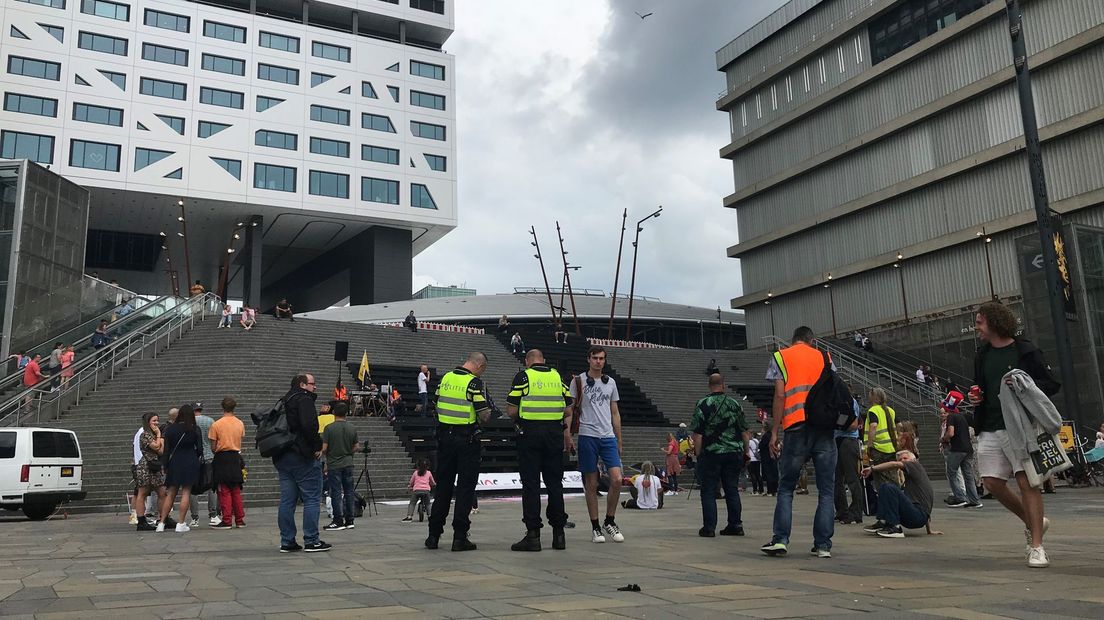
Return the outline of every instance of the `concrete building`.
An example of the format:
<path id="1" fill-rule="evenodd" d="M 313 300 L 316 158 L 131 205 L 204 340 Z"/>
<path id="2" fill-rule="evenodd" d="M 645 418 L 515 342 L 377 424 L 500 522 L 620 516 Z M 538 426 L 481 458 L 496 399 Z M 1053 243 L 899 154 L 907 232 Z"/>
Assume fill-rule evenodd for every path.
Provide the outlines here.
<path id="1" fill-rule="evenodd" d="M 427 299 L 445 297 L 464 297 L 477 295 L 477 290 L 464 287 L 459 287 L 455 285 L 441 286 L 428 285 L 413 294 L 412 299 Z"/>
<path id="2" fill-rule="evenodd" d="M 226 279 L 231 296 L 265 308 L 287 296 L 298 310 L 321 308 L 344 298 L 367 303 L 411 298 L 411 259 L 456 226 L 454 58 L 441 50 L 453 29 L 453 2 L 437 0 L 12 0 L 0 3 L 3 107 L 0 113 L 0 158 L 33 160 L 92 192 L 85 268 L 142 293 L 168 293 L 173 270 L 182 293 L 197 278 L 213 291 Z"/>

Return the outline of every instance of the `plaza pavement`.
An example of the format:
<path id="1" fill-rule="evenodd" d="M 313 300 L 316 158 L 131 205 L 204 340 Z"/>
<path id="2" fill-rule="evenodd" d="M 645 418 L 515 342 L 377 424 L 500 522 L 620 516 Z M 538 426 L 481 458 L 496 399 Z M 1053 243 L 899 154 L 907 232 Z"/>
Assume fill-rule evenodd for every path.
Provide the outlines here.
<path id="1" fill-rule="evenodd" d="M 547 528 L 542 553 L 514 553 L 508 547 L 523 534 L 518 501 L 483 501 L 471 533 L 480 550 L 461 554 L 448 551 L 449 532 L 438 551 L 424 550 L 425 525 L 399 523 L 406 506 L 380 506 L 380 516 L 359 519 L 355 530 L 322 534 L 335 548 L 328 554 L 279 554 L 274 509 L 251 511 L 246 530 L 216 531 L 203 526 L 186 534 L 136 533 L 124 515 L 93 514 L 33 523 L 12 516 L 0 518 L 0 616 L 7 618 L 153 618 L 226 617 L 319 618 L 394 617 L 426 618 L 517 617 L 744 618 L 1020 618 L 1104 618 L 1104 490 L 1062 490 L 1046 499 L 1053 525 L 1045 543 L 1053 564 L 1046 570 L 1026 568 L 1021 526 L 992 501 L 979 511 L 937 507 L 934 524 L 945 536 L 910 535 L 906 540 L 883 540 L 863 533 L 858 526 L 838 526 L 832 560 L 810 557 L 813 496 L 795 498 L 795 528 L 788 558 L 765 558 L 757 548 L 769 539 L 773 498 L 744 496 L 746 537 L 698 538 L 700 513 L 697 495 L 671 497 L 660 512 L 620 511 L 618 519 L 628 538 L 624 544 L 590 544 L 582 498 L 569 498 L 567 507 L 581 527 L 568 532 L 568 550 L 552 551 Z M 617 591 L 629 583 L 640 584 L 640 593 Z"/>

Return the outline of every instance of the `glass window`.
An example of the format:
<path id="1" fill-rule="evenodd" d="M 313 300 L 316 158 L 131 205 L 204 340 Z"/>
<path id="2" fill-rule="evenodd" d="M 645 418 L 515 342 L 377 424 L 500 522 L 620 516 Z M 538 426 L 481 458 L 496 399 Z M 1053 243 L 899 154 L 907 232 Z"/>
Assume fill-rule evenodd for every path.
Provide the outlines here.
<path id="1" fill-rule="evenodd" d="M 190 17 L 165 12 L 152 9 L 146 9 L 144 15 L 144 24 L 148 26 L 178 31 L 186 33 L 190 31 Z"/>
<path id="2" fill-rule="evenodd" d="M 198 138 L 206 138 L 218 133 L 219 132 L 232 126 L 228 124 L 200 120 L 198 126 Z"/>
<path id="3" fill-rule="evenodd" d="M 299 71 L 295 69 L 266 64 L 258 63 L 258 79 L 296 85 L 299 83 Z"/>
<path id="4" fill-rule="evenodd" d="M 422 184 L 411 184 L 411 206 L 417 208 L 438 209 L 427 187 Z"/>
<path id="5" fill-rule="evenodd" d="M 439 80 L 445 80 L 445 67 L 438 65 L 412 60 L 410 62 L 410 73 L 417 76 Z"/>
<path id="6" fill-rule="evenodd" d="M 416 106 L 441 110 L 446 110 L 444 96 L 412 90 L 410 93 L 410 104 Z"/>
<path id="7" fill-rule="evenodd" d="M 348 126 L 350 123 L 350 111 L 326 106 L 312 105 L 310 109 L 311 120 L 321 122 Z"/>
<path id="8" fill-rule="evenodd" d="M 426 160 L 430 168 L 435 171 L 445 172 L 447 169 L 447 162 L 446 157 L 442 156 L 434 155 L 426 153 L 428 154 L 424 154 Z"/>
<path id="9" fill-rule="evenodd" d="M 374 89 L 370 82 L 364 81 L 366 82 L 362 82 L 362 97 L 373 98 L 373 99 L 378 98 Z"/>
<path id="10" fill-rule="evenodd" d="M 123 56 L 127 56 L 128 42 L 126 39 L 93 33 L 81 31 L 78 37 L 78 47 L 82 49 Z"/>
<path id="11" fill-rule="evenodd" d="M 239 160 L 235 160 L 223 158 L 211 157 L 212 161 L 213 161 L 237 179 L 241 180 L 241 168 L 242 162 Z"/>
<path id="12" fill-rule="evenodd" d="M 945 28 L 987 4 L 990 0 L 931 0 L 926 3 L 916 2 L 893 3 L 893 6 L 868 23 L 867 29 L 871 51 L 871 64 L 875 65 Z"/>
<path id="13" fill-rule="evenodd" d="M 167 81 L 143 77 L 140 80 L 140 93 L 145 95 L 180 100 L 186 100 L 187 88 L 186 84 Z"/>
<path id="14" fill-rule="evenodd" d="M 61 9 L 66 9 L 66 4 L 65 0 L 18 0 L 18 1 L 37 5 Z"/>
<path id="15" fill-rule="evenodd" d="M 297 137 L 295 134 L 266 130 L 260 130 L 255 133 L 255 145 L 290 150 L 297 150 Z"/>
<path id="16" fill-rule="evenodd" d="M 444 0 L 410 0 L 410 7 L 421 10 L 440 14 L 444 15 Z"/>
<path id="17" fill-rule="evenodd" d="M 15 56 L 9 56 L 8 65 L 8 73 L 25 76 L 58 81 L 60 74 L 60 65 L 59 63 Z"/>
<path id="18" fill-rule="evenodd" d="M 300 49 L 300 40 L 296 37 L 266 32 L 261 31 L 259 35 L 259 46 L 284 51 L 295 53 L 299 53 Z"/>
<path id="19" fill-rule="evenodd" d="M 206 104 L 224 107 L 240 109 L 244 108 L 244 93 L 206 87 L 201 87 L 200 98 L 200 102 Z"/>
<path id="20" fill-rule="evenodd" d="M 334 75 L 324 74 L 315 72 L 311 72 L 311 87 L 314 87 L 327 81 L 334 78 Z"/>
<path id="21" fill-rule="evenodd" d="M 4 432 L 0 432 L 0 459 L 11 459 L 15 458 L 17 432 L 11 431 L 6 431 Z"/>
<path id="22" fill-rule="evenodd" d="M 210 21 L 204 21 L 204 36 L 239 43 L 244 43 L 246 36 L 246 28 Z"/>
<path id="23" fill-rule="evenodd" d="M 417 137 L 443 141 L 446 140 L 446 128 L 443 126 L 415 121 L 410 122 L 412 134 Z"/>
<path id="24" fill-rule="evenodd" d="M 53 149 L 55 137 L 51 136 L 26 133 L 5 130 L 0 132 L 0 157 L 7 159 L 27 159 L 43 164 L 53 164 Z"/>
<path id="25" fill-rule="evenodd" d="M 74 167 L 119 172 L 120 150 L 119 145 L 73 139 L 71 143 L 69 165 Z"/>
<path id="26" fill-rule="evenodd" d="M 182 179 L 183 173 L 182 168 L 178 168 L 173 171 L 163 176 L 163 178 L 172 179 Z"/>
<path id="27" fill-rule="evenodd" d="M 366 201 L 399 205 L 399 185 L 397 181 L 366 177 L 362 177 L 362 200 Z"/>
<path id="28" fill-rule="evenodd" d="M 15 38 L 27 40 L 30 40 L 30 37 L 29 37 L 14 25 L 10 26 L 10 35 Z"/>
<path id="29" fill-rule="evenodd" d="M 28 114 L 52 117 L 57 117 L 57 107 L 58 101 L 55 99 L 45 98 L 14 93 L 6 93 L 4 99 L 4 110 Z"/>
<path id="30" fill-rule="evenodd" d="M 182 66 L 188 66 L 188 52 L 187 50 L 147 43 L 143 43 L 142 52 L 142 58 L 146 60 Z"/>
<path id="31" fill-rule="evenodd" d="M 399 72 L 399 68 L 400 64 L 396 62 L 385 69 L 388 71 Z"/>
<path id="32" fill-rule="evenodd" d="M 79 121 L 121 127 L 123 123 L 123 110 L 119 109 L 95 105 L 80 103 L 74 103 L 73 114 L 73 119 Z"/>
<path id="33" fill-rule="evenodd" d="M 399 161 L 399 150 L 396 149 L 371 145 L 362 145 L 362 160 L 394 165 L 398 165 Z"/>
<path id="34" fill-rule="evenodd" d="M 73 434 L 53 431 L 34 431 L 32 435 L 32 455 L 37 458 L 79 458 L 80 454 Z"/>
<path id="35" fill-rule="evenodd" d="M 258 163 L 256 162 L 254 172 L 254 188 L 295 193 L 296 189 L 296 168 Z"/>
<path id="36" fill-rule="evenodd" d="M 259 95 L 257 96 L 256 111 L 260 112 L 264 111 L 284 101 L 283 99 Z"/>
<path id="37" fill-rule="evenodd" d="M 100 69 L 102 70 L 98 70 L 103 76 L 112 82 L 122 90 L 126 90 L 126 82 L 127 76 L 123 73 L 114 72 Z"/>
<path id="38" fill-rule="evenodd" d="M 128 5 L 112 2 L 105 0 L 82 0 L 81 7 L 81 12 L 87 14 L 123 21 L 129 21 L 130 8 Z"/>
<path id="39" fill-rule="evenodd" d="M 387 89 L 390 95 L 394 102 L 398 103 L 400 98 L 400 89 L 397 87 L 388 85 Z"/>
<path id="40" fill-rule="evenodd" d="M 202 68 L 205 70 L 240 76 L 245 76 L 245 61 L 240 59 L 233 58 L 204 53 L 202 56 Z"/>
<path id="41" fill-rule="evenodd" d="M 386 116 L 368 113 L 362 113 L 362 128 L 393 133 L 397 133 L 389 118 Z"/>
<path id="42" fill-rule="evenodd" d="M 316 41 L 312 42 L 312 55 L 316 57 L 345 62 L 350 62 L 350 48 Z"/>
<path id="43" fill-rule="evenodd" d="M 185 120 L 184 118 L 158 114 L 154 115 L 179 134 L 184 136 L 185 130 Z"/>
<path id="44" fill-rule="evenodd" d="M 38 25 L 44 30 L 60 42 L 64 42 L 64 29 L 61 27 L 53 25 L 39 23 Z"/>
<path id="45" fill-rule="evenodd" d="M 348 199 L 349 195 L 349 176 L 345 174 L 341 174 L 312 170 L 309 173 L 309 193 L 313 195 Z"/>
<path id="46" fill-rule="evenodd" d="M 174 154 L 173 152 L 143 148 L 136 148 L 135 152 L 134 171 L 138 171 L 166 158 Z"/>
<path id="47" fill-rule="evenodd" d="M 310 152 L 316 154 L 347 158 L 349 157 L 350 144 L 348 142 L 312 137 L 310 139 Z"/>

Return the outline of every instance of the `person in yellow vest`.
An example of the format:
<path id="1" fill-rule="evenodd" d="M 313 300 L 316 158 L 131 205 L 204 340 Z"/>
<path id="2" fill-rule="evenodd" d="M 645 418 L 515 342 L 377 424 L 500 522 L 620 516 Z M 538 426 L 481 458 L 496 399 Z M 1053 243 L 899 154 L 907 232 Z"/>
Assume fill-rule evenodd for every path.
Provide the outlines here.
<path id="1" fill-rule="evenodd" d="M 866 437 L 867 453 L 872 466 L 896 460 L 897 446 L 895 411 L 886 405 L 886 394 L 882 388 L 874 388 L 869 395 L 870 406 L 867 413 L 865 437 Z M 887 483 L 899 485 L 897 470 L 892 468 L 881 468 L 874 471 L 874 487 L 878 488 Z"/>
<path id="2" fill-rule="evenodd" d="M 437 549 L 455 491 L 456 505 L 452 523 L 454 534 L 451 551 L 467 551 L 476 549 L 476 545 L 469 540 L 470 516 L 480 466 L 481 452 L 478 424 L 488 422 L 493 411 L 485 396 L 483 383 L 480 378 L 487 368 L 487 358 L 482 352 L 472 352 L 464 363 L 441 377 L 437 390 L 437 465 L 436 469 L 437 487 L 429 521 L 429 534 L 424 544 L 428 549 Z"/>
<path id="3" fill-rule="evenodd" d="M 834 485 L 837 451 L 832 430 L 815 429 L 806 424 L 805 403 L 810 391 L 821 375 L 825 366 L 825 356 L 813 346 L 814 334 L 809 327 L 801 326 L 794 331 L 791 346 L 774 353 L 766 378 L 774 383 L 775 389 L 772 414 L 773 426 L 769 451 L 778 460 L 779 482 L 773 524 L 772 540 L 760 548 L 768 556 L 785 556 L 791 532 L 793 495 L 803 466 L 809 460 L 813 460 L 818 497 L 813 527 L 813 554 L 821 558 L 830 558 L 834 528 Z"/>
<path id="4" fill-rule="evenodd" d="M 569 407 L 571 398 L 557 370 L 548 366 L 541 351 L 530 348 L 525 357 L 526 368 L 515 376 L 512 388 L 507 398 L 507 414 L 516 421 L 518 429 L 517 441 L 519 472 L 522 483 L 522 495 L 523 521 L 527 529 L 525 537 L 510 548 L 515 551 L 541 551 L 540 531 L 543 526 L 540 511 L 540 491 L 542 475 L 548 497 L 547 518 L 553 531 L 552 544 L 554 549 L 561 550 L 566 548 L 565 526 L 567 519 L 563 495 L 564 453 L 572 443 L 570 436 L 571 413 Z"/>

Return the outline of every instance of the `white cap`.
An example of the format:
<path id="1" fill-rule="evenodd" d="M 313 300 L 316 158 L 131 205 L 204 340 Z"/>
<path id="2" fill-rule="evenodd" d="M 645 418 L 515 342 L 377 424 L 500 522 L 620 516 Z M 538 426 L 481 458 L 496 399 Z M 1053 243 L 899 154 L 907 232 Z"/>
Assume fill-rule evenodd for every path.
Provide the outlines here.
<path id="1" fill-rule="evenodd" d="M 685 428 L 688 426 L 684 423 L 680 423 L 679 426 L 679 428 Z"/>

